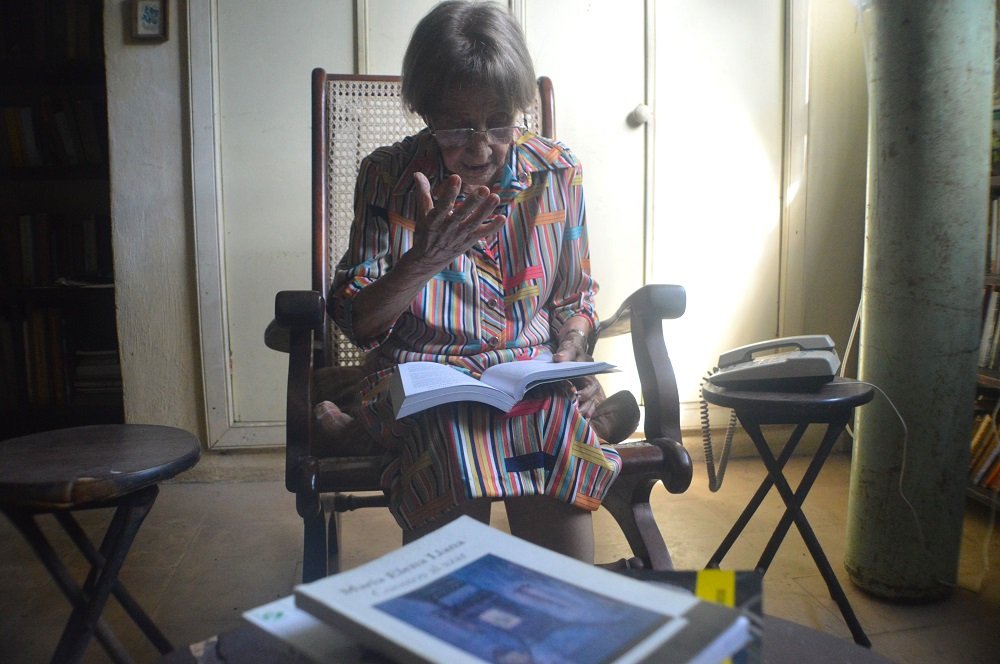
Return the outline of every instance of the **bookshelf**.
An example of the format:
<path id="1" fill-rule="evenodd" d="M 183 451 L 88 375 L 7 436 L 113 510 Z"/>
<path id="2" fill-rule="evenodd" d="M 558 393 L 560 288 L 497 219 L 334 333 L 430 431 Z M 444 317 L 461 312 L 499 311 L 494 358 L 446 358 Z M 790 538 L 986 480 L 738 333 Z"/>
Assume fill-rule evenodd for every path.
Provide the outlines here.
<path id="1" fill-rule="evenodd" d="M 0 438 L 79 424 L 123 421 L 121 375 L 116 328 L 111 237 L 106 88 L 104 69 L 102 0 L 48 0 L 44 2 L 0 0 L 0 178 L 5 184 L 0 190 Z"/>
<path id="2" fill-rule="evenodd" d="M 997 502 L 1000 489 L 1000 439 L 996 428 L 1000 415 L 1000 175 L 991 175 L 990 200 L 987 224 L 987 248 L 984 280 L 982 332 L 978 360 L 974 434 L 970 446 L 970 459 L 968 496 L 989 505 Z M 994 111 L 993 173 L 1000 172 L 1000 116 L 1000 105 Z"/>

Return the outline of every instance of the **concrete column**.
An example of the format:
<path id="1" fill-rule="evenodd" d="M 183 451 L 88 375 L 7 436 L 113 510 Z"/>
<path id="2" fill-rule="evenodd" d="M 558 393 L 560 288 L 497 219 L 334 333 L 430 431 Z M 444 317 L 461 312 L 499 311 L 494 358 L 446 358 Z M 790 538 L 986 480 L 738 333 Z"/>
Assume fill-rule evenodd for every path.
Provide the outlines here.
<path id="1" fill-rule="evenodd" d="M 884 389 L 906 422 L 907 434 L 889 403 L 881 395 L 858 411 L 850 489 L 846 567 L 854 583 L 878 596 L 902 600 L 932 600 L 946 597 L 956 580 L 964 506 L 985 255 L 991 120 L 994 0 L 860 0 L 866 45 L 869 104 L 869 147 L 866 233 L 859 377 Z"/>

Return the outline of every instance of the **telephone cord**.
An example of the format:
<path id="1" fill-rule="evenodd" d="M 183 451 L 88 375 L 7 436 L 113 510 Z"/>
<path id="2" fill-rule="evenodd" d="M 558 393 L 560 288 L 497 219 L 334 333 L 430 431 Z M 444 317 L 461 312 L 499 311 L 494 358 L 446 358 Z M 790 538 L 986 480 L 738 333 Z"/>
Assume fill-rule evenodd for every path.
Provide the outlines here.
<path id="1" fill-rule="evenodd" d="M 735 411 L 731 411 L 722 453 L 717 467 L 715 463 L 708 404 L 703 397 L 703 389 L 705 381 L 718 369 L 713 369 L 703 380 L 699 389 L 700 397 L 700 415 L 704 454 L 708 478 L 708 485 L 711 492 L 716 492 L 721 488 L 730 455 L 737 422 Z"/>

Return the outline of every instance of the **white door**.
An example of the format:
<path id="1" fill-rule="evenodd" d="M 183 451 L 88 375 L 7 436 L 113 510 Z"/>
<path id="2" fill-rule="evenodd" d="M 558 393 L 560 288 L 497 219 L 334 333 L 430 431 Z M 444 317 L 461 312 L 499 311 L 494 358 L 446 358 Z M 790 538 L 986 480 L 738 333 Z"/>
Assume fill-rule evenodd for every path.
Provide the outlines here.
<path id="1" fill-rule="evenodd" d="M 654 221 L 650 239 L 650 281 L 684 284 L 689 299 L 685 317 L 667 325 L 668 339 L 683 401 L 688 404 L 683 424 L 695 427 L 699 383 L 724 349 L 775 337 L 778 329 L 783 123 L 783 3 L 779 0 L 661 0 L 656 2 L 655 131 Z"/>

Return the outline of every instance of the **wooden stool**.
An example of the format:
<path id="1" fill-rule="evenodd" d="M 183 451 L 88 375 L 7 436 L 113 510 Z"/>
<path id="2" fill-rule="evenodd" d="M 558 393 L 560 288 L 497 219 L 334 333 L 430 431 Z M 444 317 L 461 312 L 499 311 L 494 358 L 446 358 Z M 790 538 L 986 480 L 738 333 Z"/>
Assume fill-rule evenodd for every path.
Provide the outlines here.
<path id="1" fill-rule="evenodd" d="M 718 567 L 772 487 L 777 490 L 786 508 L 764 550 L 756 568 L 762 575 L 766 572 L 792 523 L 796 526 L 857 644 L 870 647 L 870 641 L 864 632 L 822 548 L 801 508 L 830 451 L 852 416 L 855 408 L 872 400 L 875 390 L 865 383 L 838 378 L 814 392 L 777 392 L 732 390 L 706 383 L 703 389 L 703 399 L 709 403 L 733 409 L 755 446 L 767 470 L 767 475 L 750 501 L 706 566 L 713 569 Z M 827 424 L 827 429 L 797 488 L 793 491 L 783 473 L 784 467 L 810 424 Z M 776 459 L 762 432 L 762 424 L 793 424 L 797 426 Z"/>
<path id="2" fill-rule="evenodd" d="M 0 508 L 19 530 L 74 607 L 51 661 L 60 663 L 80 661 L 94 634 L 115 663 L 132 661 L 119 641 L 100 616 L 112 592 L 124 609 L 162 654 L 173 650 L 171 645 L 116 577 L 141 524 L 158 494 L 158 483 L 194 466 L 200 457 L 200 443 L 193 435 L 175 428 L 146 425 L 101 425 L 63 429 L 10 439 L 0 443 Z M 78 586 L 38 526 L 35 515 L 52 513 L 92 566 L 82 588 Z M 95 548 L 71 513 L 75 510 L 104 507 L 116 508 L 99 550 Z"/>

